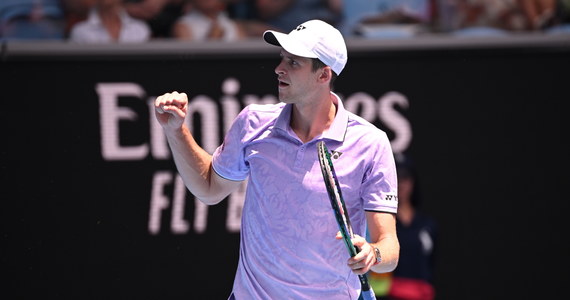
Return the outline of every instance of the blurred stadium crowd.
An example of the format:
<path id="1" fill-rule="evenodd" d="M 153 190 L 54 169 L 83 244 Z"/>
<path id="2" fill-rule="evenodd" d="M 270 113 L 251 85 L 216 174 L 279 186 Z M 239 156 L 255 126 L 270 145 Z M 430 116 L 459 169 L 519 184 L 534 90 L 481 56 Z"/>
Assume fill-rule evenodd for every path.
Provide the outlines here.
<path id="1" fill-rule="evenodd" d="M 347 38 L 403 38 L 434 34 L 442 34 L 462 36 L 504 35 L 533 32 L 551 34 L 563 32 L 570 33 L 570 0 L 0 0 L 0 40 L 66 40 L 79 43 L 143 42 L 160 39 L 233 41 L 253 38 L 258 39 L 264 30 L 273 29 L 288 32 L 303 21 L 318 18 L 337 26 Z"/>

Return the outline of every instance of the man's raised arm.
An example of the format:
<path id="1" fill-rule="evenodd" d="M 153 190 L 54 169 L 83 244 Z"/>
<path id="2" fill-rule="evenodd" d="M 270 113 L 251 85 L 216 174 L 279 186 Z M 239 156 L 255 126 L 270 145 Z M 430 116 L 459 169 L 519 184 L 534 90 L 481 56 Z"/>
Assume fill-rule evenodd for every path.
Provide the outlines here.
<path id="1" fill-rule="evenodd" d="M 239 187 L 240 182 L 236 181 L 231 181 L 223 178 L 213 171 L 212 164 L 212 156 L 199 146 L 193 137 L 185 122 L 188 106 L 188 99 L 185 93 L 172 92 L 164 94 L 155 100 L 155 114 L 158 121 L 161 125 L 167 138 L 177 169 L 185 184 L 189 191 L 197 198 L 206 204 L 211 205 L 218 203 Z"/>

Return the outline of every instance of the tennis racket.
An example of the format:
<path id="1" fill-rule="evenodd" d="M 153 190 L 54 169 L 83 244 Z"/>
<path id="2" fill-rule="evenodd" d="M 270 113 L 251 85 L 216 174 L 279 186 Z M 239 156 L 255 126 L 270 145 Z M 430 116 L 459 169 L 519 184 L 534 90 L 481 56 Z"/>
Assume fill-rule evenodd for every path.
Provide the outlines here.
<path id="1" fill-rule="evenodd" d="M 332 162 L 330 153 L 323 140 L 317 143 L 318 156 L 321 169 L 324 180 L 330 201 L 337 222 L 344 242 L 351 257 L 354 257 L 359 251 L 353 244 L 351 240 L 354 237 L 349 217 L 345 204 L 340 187 Z M 366 274 L 358 276 L 361 284 L 362 292 L 361 296 L 367 300 L 374 300 L 376 298 L 372 289 L 371 290 Z"/>

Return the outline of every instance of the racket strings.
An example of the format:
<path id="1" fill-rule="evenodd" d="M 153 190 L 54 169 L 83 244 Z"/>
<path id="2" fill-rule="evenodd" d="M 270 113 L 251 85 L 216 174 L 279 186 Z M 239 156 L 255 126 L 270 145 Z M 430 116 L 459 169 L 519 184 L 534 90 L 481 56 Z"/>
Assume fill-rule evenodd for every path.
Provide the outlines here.
<path id="1" fill-rule="evenodd" d="M 339 183 L 332 163 L 332 159 L 330 153 L 327 148 L 323 141 L 320 147 L 326 159 L 325 166 L 329 180 L 330 184 L 332 187 L 336 201 L 336 204 L 342 216 L 343 222 L 345 226 L 350 237 L 353 238 L 354 236 L 350 221 L 341 191 Z"/>

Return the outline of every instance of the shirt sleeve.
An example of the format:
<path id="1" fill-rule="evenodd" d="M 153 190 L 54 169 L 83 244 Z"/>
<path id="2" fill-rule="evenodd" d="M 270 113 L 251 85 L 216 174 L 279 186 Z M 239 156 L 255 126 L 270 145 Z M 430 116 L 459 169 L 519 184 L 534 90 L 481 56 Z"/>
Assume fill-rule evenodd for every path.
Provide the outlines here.
<path id="1" fill-rule="evenodd" d="M 397 190 L 397 178 L 395 162 L 390 143 L 388 138 L 383 131 L 378 135 L 379 139 L 369 147 L 373 150 L 370 166 L 366 172 L 364 180 L 362 184 L 361 195 L 363 202 L 364 210 L 369 211 L 396 213 L 398 205 Z"/>
<path id="2" fill-rule="evenodd" d="M 249 166 L 245 163 L 244 150 L 245 145 L 244 141 L 247 129 L 247 121 L 249 108 L 245 107 L 238 115 L 234 121 L 224 139 L 223 143 L 213 152 L 213 161 L 212 165 L 215 172 L 222 177 L 229 180 L 240 181 L 247 179 L 249 171 Z"/>

